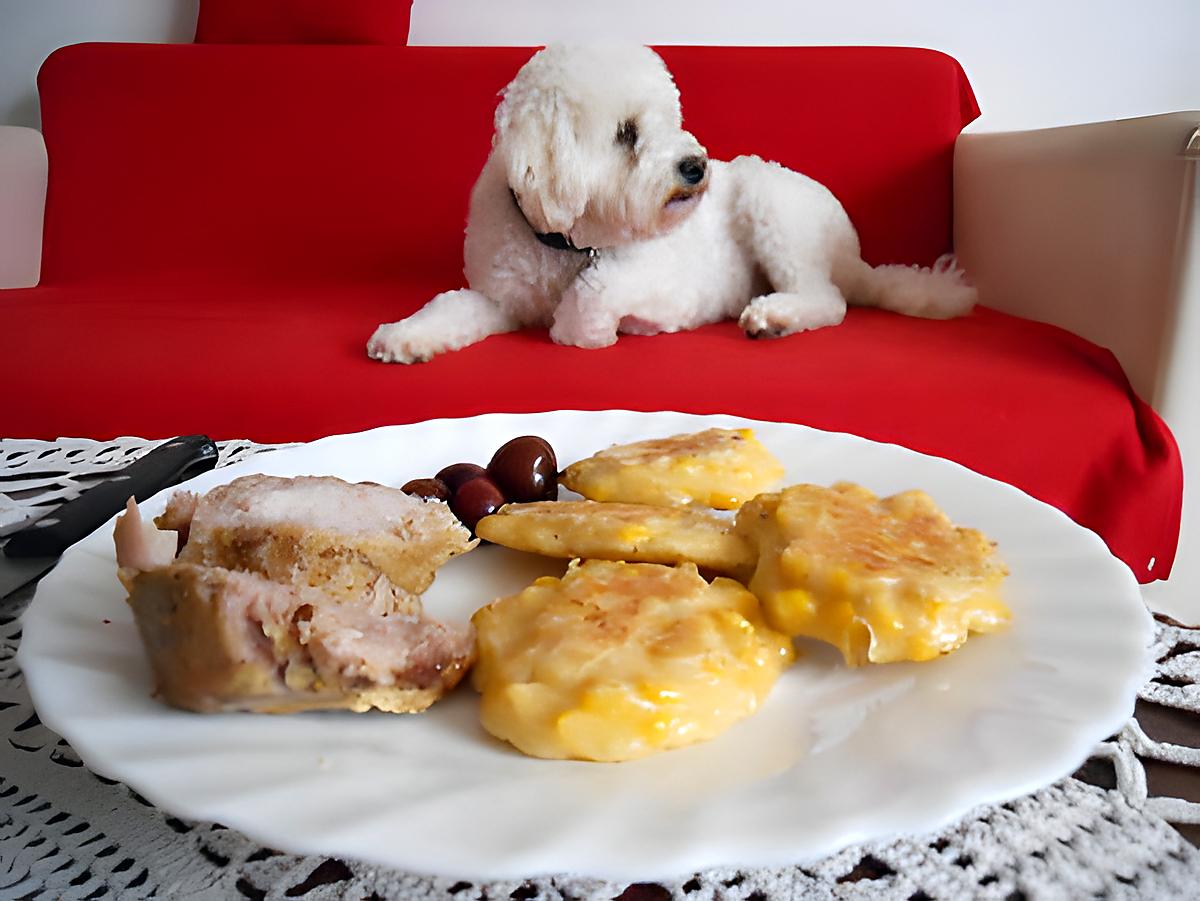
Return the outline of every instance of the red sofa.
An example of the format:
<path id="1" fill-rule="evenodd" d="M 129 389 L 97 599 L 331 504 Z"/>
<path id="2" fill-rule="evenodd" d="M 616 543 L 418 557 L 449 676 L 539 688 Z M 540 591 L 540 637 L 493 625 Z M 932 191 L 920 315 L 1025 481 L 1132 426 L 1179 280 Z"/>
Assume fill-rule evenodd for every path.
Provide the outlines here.
<path id="1" fill-rule="evenodd" d="M 463 286 L 461 244 L 468 191 L 488 152 L 496 95 L 528 55 L 529 50 L 358 46 L 79 45 L 53 53 L 38 79 L 50 166 L 41 286 L 0 293 L 5 349 L 0 365 L 5 391 L 0 434 L 17 437 L 208 434 L 268 441 L 301 440 L 385 424 L 483 412 L 612 407 L 735 413 L 847 431 L 950 458 L 1052 503 L 1100 534 L 1143 582 L 1168 575 L 1178 532 L 1182 477 L 1177 449 L 1163 422 L 1133 393 L 1112 354 L 1057 328 L 979 308 L 967 318 L 938 322 L 855 308 L 839 327 L 772 341 L 748 342 L 731 322 L 677 335 L 623 337 L 614 348 L 588 351 L 555 346 L 542 331 L 507 334 L 413 368 L 372 362 L 363 347 L 377 323 L 401 319 L 440 290 Z M 880 48 L 676 48 L 661 50 L 681 89 L 686 124 L 717 158 L 754 152 L 813 175 L 838 194 L 856 223 L 869 261 L 927 264 L 951 247 L 952 154 L 957 134 L 978 113 L 970 87 L 956 61 L 932 51 Z"/>

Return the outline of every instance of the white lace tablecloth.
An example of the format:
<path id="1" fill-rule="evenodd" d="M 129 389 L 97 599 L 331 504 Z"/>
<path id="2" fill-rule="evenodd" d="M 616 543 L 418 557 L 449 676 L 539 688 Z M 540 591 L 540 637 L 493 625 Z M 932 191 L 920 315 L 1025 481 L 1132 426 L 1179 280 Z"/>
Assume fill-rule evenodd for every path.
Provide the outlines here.
<path id="1" fill-rule="evenodd" d="M 1151 739 L 1135 719 L 1099 747 L 1083 771 L 1034 793 L 1009 803 L 978 808 L 938 833 L 854 846 L 815 863 L 777 869 L 713 869 L 654 884 L 618 885 L 568 875 L 508 883 L 473 883 L 449 877 L 432 878 L 340 860 L 280 853 L 217 824 L 184 821 L 152 806 L 127 787 L 91 773 L 62 739 L 40 724 L 14 660 L 21 633 L 19 613 L 34 593 L 29 587 L 0 607 L 0 784 L 0 899 L 62 898 L 426 899 L 548 901 L 619 897 L 622 901 L 816 899 L 1005 899 L 1200 899 L 1200 853 L 1169 822 L 1200 824 L 1200 805 L 1176 798 L 1148 796 L 1145 761 L 1200 768 L 1200 750 Z M 109 442 L 0 440 L 0 536 L 32 513 L 76 494 L 99 474 L 122 466 L 153 445 L 136 438 Z M 1200 631 L 1160 623 L 1153 652 L 1157 661 L 1154 675 L 1141 692 L 1142 702 L 1194 713 L 1200 712 Z M 221 465 L 270 449 L 240 441 L 222 444 Z"/>

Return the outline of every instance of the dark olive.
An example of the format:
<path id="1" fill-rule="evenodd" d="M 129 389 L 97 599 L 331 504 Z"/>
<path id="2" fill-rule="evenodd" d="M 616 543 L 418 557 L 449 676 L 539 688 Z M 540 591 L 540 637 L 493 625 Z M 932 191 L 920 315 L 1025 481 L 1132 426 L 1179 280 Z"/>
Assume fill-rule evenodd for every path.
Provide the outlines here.
<path id="1" fill-rule="evenodd" d="M 522 436 L 511 440 L 498 449 L 488 464 L 487 471 L 509 501 L 521 503 L 556 499 L 557 495 L 557 462 L 553 449 L 544 439 L 534 436 Z"/>
<path id="2" fill-rule="evenodd" d="M 475 527 L 480 519 L 497 511 L 505 502 L 505 497 L 493 481 L 485 475 L 463 482 L 452 495 L 449 504 L 451 510 L 464 526 L 474 532 Z"/>
<path id="3" fill-rule="evenodd" d="M 404 493 L 416 496 L 426 500 L 436 500 L 445 502 L 449 501 L 451 493 L 445 482 L 436 478 L 424 478 L 412 480 L 403 485 L 401 489 Z"/>
<path id="4" fill-rule="evenodd" d="M 455 463 L 445 467 L 437 473 L 436 478 L 444 483 L 452 495 L 456 492 L 459 486 L 472 479 L 487 475 L 486 470 L 482 467 L 472 463 Z"/>

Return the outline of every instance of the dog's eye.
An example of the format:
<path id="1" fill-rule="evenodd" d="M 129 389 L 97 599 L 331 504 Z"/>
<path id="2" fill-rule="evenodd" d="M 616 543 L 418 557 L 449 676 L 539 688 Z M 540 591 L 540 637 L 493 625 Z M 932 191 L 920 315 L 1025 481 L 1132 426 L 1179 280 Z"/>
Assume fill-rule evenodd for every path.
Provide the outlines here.
<path id="1" fill-rule="evenodd" d="M 638 140 L 638 129 L 636 121 L 633 118 L 624 120 L 620 123 L 616 131 L 615 139 L 617 143 L 623 145 L 632 151 L 635 148 Z"/>

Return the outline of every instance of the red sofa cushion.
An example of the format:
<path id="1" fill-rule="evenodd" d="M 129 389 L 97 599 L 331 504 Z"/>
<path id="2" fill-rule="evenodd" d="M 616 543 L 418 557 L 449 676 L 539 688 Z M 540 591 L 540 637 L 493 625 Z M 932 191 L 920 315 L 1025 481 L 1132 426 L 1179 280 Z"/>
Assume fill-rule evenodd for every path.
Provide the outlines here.
<path id="1" fill-rule="evenodd" d="M 379 44 L 405 45 L 408 40 L 411 0 L 201 0 L 195 39 L 199 43 Z"/>
<path id="2" fill-rule="evenodd" d="M 191 45 L 78 45 L 54 52 L 39 73 L 43 128 L 53 169 L 47 202 L 42 282 L 76 280 L 134 282 L 173 276 L 190 280 L 303 279 L 403 280 L 415 272 L 439 276 L 447 288 L 462 283 L 462 238 L 468 194 L 489 150 L 497 94 L 531 53 L 523 48 L 432 48 Z M 669 48 L 661 50 L 682 88 L 686 124 L 718 159 L 753 151 L 819 178 L 844 201 L 859 230 L 866 256 L 874 262 L 930 262 L 951 246 L 953 140 L 977 108 L 957 62 L 933 51 L 886 48 Z"/>
<path id="3" fill-rule="evenodd" d="M 980 308 L 964 319 L 928 322 L 874 310 L 852 309 L 843 325 L 774 341 L 748 341 L 731 322 L 675 335 L 624 337 L 612 348 L 591 351 L 555 346 L 543 330 L 504 335 L 417 366 L 384 365 L 366 359 L 362 345 L 374 327 L 442 287 L 436 279 L 397 289 L 393 285 L 92 288 L 70 286 L 0 292 L 0 316 L 21 338 L 0 360 L 8 397 L 0 432 L 20 436 L 159 436 L 197 432 L 267 441 L 303 440 L 386 424 L 493 411 L 619 408 L 733 413 L 854 433 L 952 459 L 1053 504 L 1100 534 L 1142 581 L 1167 576 L 1176 543 L 1182 483 L 1178 452 L 1164 423 L 1133 394 L 1112 354 L 1059 329 Z"/>

